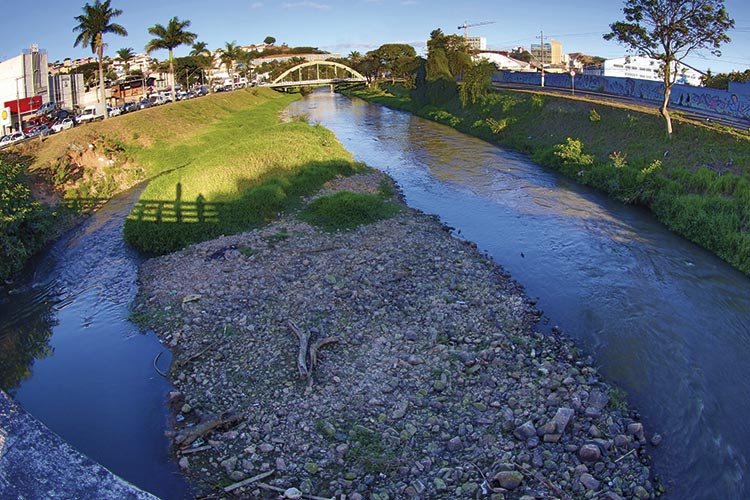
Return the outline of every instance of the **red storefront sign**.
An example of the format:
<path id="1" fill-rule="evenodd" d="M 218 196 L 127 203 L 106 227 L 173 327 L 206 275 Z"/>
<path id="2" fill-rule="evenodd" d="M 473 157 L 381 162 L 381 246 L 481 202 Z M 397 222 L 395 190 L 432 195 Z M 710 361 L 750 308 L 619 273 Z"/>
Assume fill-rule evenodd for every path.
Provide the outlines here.
<path id="1" fill-rule="evenodd" d="M 7 101 L 4 103 L 4 107 L 9 107 L 13 113 L 19 113 L 19 107 L 20 109 L 20 113 L 25 113 L 36 110 L 41 107 L 42 103 L 42 96 L 31 96 L 33 97 L 24 98 L 16 100 Z"/>

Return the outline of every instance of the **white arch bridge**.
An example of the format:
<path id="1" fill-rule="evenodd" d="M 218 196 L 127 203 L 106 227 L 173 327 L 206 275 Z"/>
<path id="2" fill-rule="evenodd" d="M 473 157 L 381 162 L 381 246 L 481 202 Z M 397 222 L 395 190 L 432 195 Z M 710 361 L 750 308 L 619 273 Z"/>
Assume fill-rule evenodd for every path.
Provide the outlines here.
<path id="1" fill-rule="evenodd" d="M 344 83 L 363 83 L 367 81 L 365 77 L 355 70 L 341 63 L 330 61 L 310 61 L 298 65 L 284 72 L 270 83 L 265 84 L 264 86 L 279 88 L 300 87 L 324 85 L 332 85 Z"/>

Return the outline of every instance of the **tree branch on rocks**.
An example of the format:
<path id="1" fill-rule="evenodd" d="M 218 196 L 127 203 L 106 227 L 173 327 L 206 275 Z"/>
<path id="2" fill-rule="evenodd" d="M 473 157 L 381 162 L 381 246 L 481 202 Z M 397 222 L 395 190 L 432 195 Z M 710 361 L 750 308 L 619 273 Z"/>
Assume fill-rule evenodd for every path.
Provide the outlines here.
<path id="1" fill-rule="evenodd" d="M 328 337 L 317 339 L 311 343 L 311 334 L 306 332 L 302 332 L 296 324 L 292 321 L 288 319 L 287 324 L 288 328 L 295 334 L 299 342 L 297 361 L 298 370 L 300 374 L 300 378 L 306 380 L 309 388 L 313 383 L 313 371 L 317 364 L 318 358 L 318 351 L 324 346 L 340 341 L 335 337 Z"/>
<path id="2" fill-rule="evenodd" d="M 205 418 L 199 423 L 193 426 L 185 428 L 178 432 L 174 440 L 175 444 L 181 447 L 186 447 L 193 443 L 197 439 L 219 427 L 224 427 L 237 424 L 241 421 L 241 417 L 230 411 L 217 415 L 210 415 Z"/>
<path id="3" fill-rule="evenodd" d="M 224 492 L 228 493 L 234 490 L 261 480 L 267 478 L 275 473 L 274 469 L 257 475 L 238 482 L 228 486 L 224 488 Z"/>
<path id="4" fill-rule="evenodd" d="M 284 493 L 288 491 L 282 488 L 277 487 L 264 483 L 259 483 L 256 485 L 262 489 L 279 493 Z M 310 500 L 335 500 L 332 498 L 322 497 L 311 495 L 306 494 L 302 493 L 298 498 L 302 498 Z M 281 498 L 294 498 L 289 496 L 285 495 Z"/>

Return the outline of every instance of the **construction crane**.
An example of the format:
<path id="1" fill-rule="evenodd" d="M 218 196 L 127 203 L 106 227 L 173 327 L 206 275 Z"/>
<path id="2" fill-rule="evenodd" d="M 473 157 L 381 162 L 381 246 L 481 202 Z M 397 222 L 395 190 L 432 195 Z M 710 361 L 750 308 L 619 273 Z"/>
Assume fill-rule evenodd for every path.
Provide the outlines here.
<path id="1" fill-rule="evenodd" d="M 493 24 L 497 23 L 495 21 L 491 21 L 475 23 L 469 24 L 466 20 L 463 25 L 458 26 L 458 29 L 463 29 L 464 31 L 464 38 L 468 40 L 468 28 L 471 27 L 481 26 L 486 25 Z"/>

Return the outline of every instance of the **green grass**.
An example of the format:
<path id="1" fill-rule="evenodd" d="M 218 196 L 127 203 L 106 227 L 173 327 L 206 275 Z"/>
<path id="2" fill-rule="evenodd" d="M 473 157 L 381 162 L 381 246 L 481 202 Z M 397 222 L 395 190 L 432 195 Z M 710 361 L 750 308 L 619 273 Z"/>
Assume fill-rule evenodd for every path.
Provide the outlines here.
<path id="1" fill-rule="evenodd" d="M 300 218 L 327 231 L 349 230 L 359 226 L 375 222 L 395 215 L 399 210 L 398 206 L 385 200 L 383 196 L 342 191 L 331 195 L 323 196 L 313 201 L 299 214 Z"/>
<path id="2" fill-rule="evenodd" d="M 669 228 L 706 248 L 750 276 L 750 133 L 688 120 L 675 113 L 673 138 L 666 138 L 663 120 L 656 110 L 609 105 L 584 99 L 571 99 L 533 93 L 506 91 L 493 93 L 476 105 L 466 108 L 461 106 L 458 96 L 438 107 L 431 105 L 416 109 L 405 95 L 405 89 L 383 87 L 375 90 L 357 89 L 348 93 L 374 102 L 409 111 L 497 144 L 528 154 L 537 163 L 552 168 L 581 183 L 603 191 L 623 202 L 646 206 Z"/>

